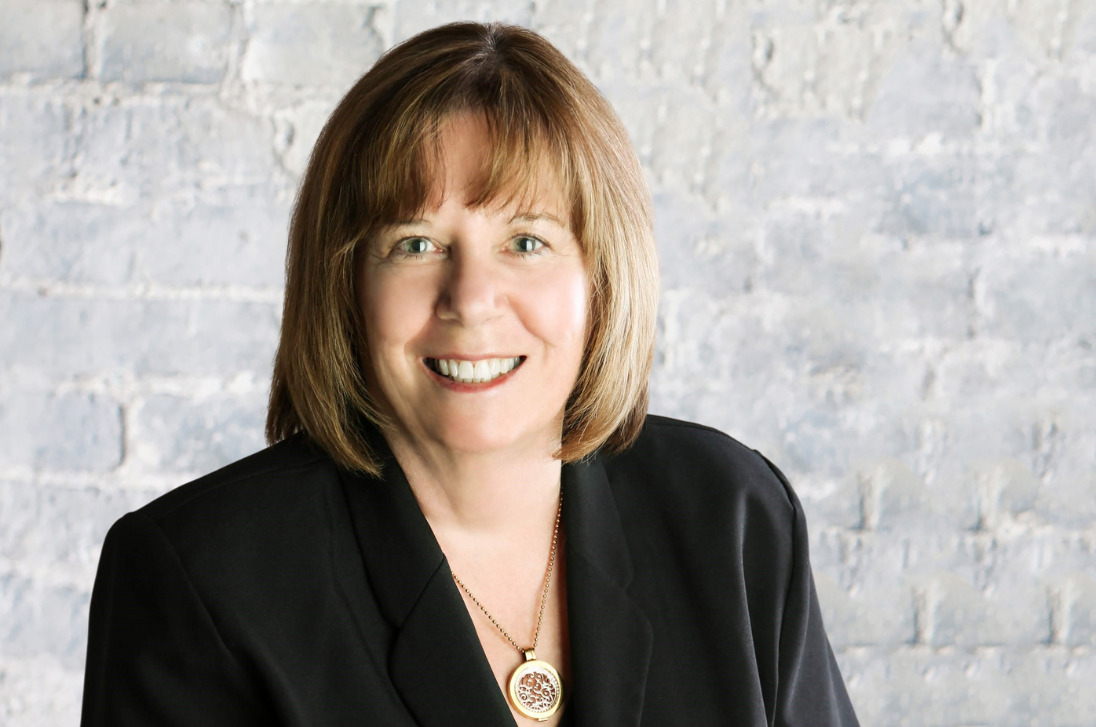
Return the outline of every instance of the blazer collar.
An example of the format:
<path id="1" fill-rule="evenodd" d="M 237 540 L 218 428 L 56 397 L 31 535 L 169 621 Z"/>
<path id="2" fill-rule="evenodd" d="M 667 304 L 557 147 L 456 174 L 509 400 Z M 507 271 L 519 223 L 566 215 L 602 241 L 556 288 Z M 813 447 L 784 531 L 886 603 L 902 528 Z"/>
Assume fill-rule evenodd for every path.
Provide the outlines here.
<path id="1" fill-rule="evenodd" d="M 368 580 L 382 615 L 396 632 L 388 663 L 391 679 L 418 724 L 428 727 L 456 724 L 475 724 L 487 727 L 513 727 L 513 720 L 484 655 L 470 617 L 450 573 L 449 566 L 396 461 L 382 439 L 375 447 L 384 463 L 382 480 L 343 471 L 344 489 Z M 613 495 L 601 463 L 596 458 L 563 467 L 562 477 L 572 677 L 568 683 L 568 707 L 576 727 L 633 727 L 639 724 L 652 640 L 649 622 L 625 591 L 632 578 L 632 565 Z"/>

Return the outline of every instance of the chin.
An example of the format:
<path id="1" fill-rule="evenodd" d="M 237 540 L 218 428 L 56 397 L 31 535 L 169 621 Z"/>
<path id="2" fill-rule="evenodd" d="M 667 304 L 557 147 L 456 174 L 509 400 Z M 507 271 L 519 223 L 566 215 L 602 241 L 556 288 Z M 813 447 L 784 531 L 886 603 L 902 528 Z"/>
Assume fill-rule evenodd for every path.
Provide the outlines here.
<path id="1" fill-rule="evenodd" d="M 466 430 L 459 433 L 445 433 L 438 437 L 438 441 L 448 450 L 454 453 L 483 455 L 516 450 L 527 450 L 531 448 L 543 448 L 549 457 L 559 443 L 551 444 L 546 437 L 535 438 L 530 436 L 523 437 L 511 436 L 499 436 L 501 432 L 470 432 Z"/>
<path id="2" fill-rule="evenodd" d="M 451 452 L 465 454 L 489 454 L 494 452 L 542 450 L 549 458 L 559 445 L 561 421 L 557 424 L 555 434 L 549 433 L 549 426 L 541 428 L 525 428 L 518 425 L 519 419 L 512 417 L 490 418 L 478 417 L 472 418 L 460 416 L 443 422 L 435 421 L 427 435 Z"/>

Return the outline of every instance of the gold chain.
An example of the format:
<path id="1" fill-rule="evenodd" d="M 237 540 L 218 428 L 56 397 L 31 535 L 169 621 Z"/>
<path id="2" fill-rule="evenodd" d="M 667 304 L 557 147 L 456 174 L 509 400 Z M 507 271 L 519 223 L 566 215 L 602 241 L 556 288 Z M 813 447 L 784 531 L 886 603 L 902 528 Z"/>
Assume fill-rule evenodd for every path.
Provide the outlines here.
<path id="1" fill-rule="evenodd" d="M 540 631 L 547 600 L 557 549 L 558 534 L 562 507 L 562 494 L 561 492 L 557 512 L 544 584 L 533 643 L 530 649 L 535 650 L 538 644 Z M 518 651 L 524 653 L 525 649 L 518 644 L 488 611 L 456 574 L 451 569 L 451 574 L 454 580 L 487 617 L 490 621 Z"/>

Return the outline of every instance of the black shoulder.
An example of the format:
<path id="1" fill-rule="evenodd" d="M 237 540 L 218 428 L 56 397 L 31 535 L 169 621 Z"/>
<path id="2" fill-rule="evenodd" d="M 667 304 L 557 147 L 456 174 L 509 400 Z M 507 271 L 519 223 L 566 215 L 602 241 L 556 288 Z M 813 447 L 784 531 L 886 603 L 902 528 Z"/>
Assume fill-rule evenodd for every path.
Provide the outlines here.
<path id="1" fill-rule="evenodd" d="M 251 544 L 265 543 L 269 545 L 293 532 L 304 538 L 308 530 L 327 520 L 333 503 L 342 498 L 339 470 L 330 458 L 301 435 L 297 435 L 168 492 L 138 510 L 139 515 L 150 520 L 181 553 L 200 553 L 214 561 L 219 553 L 225 554 L 247 550 Z"/>
<path id="2" fill-rule="evenodd" d="M 790 524 L 799 506 L 794 494 L 784 475 L 762 455 L 727 434 L 708 426 L 649 414 L 636 441 L 627 450 L 603 460 L 611 481 L 618 496 L 628 499 L 635 497 L 649 499 L 670 510 L 688 509 L 697 518 L 707 511 L 714 516 L 744 508 L 754 515 L 764 514 L 775 523 Z"/>
<path id="3" fill-rule="evenodd" d="M 659 440 L 668 442 L 675 446 L 721 453 L 725 456 L 751 458 L 757 455 L 756 451 L 751 449 L 734 438 L 715 428 L 692 422 L 656 415 L 648 415 L 636 444 L 642 446 Z"/>
<path id="4" fill-rule="evenodd" d="M 699 471 L 735 475 L 735 480 L 744 477 L 772 484 L 779 483 L 782 490 L 788 486 L 785 476 L 762 454 L 721 431 L 705 425 L 656 415 L 648 415 L 638 438 L 630 447 L 609 460 L 632 461 L 654 469 L 667 468 L 673 470 Z"/>
<path id="5" fill-rule="evenodd" d="M 171 490 L 142 507 L 140 512 L 154 521 L 169 519 L 175 511 L 203 507 L 206 501 L 226 498 L 247 498 L 269 494 L 278 489 L 316 476 L 318 470 L 329 468 L 333 475 L 336 470 L 330 459 L 302 435 L 296 435 Z"/>

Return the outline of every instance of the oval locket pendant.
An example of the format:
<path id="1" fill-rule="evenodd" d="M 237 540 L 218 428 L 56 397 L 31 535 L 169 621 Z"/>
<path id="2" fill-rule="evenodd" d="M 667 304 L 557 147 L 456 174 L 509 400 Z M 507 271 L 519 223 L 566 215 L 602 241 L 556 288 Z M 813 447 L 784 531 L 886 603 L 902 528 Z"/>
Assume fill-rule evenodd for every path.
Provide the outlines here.
<path id="1" fill-rule="evenodd" d="M 545 721 L 559 710 L 563 700 L 563 688 L 562 681 L 556 669 L 547 662 L 538 660 L 533 649 L 524 649 L 525 661 L 514 670 L 509 681 L 509 694 L 511 702 L 516 710 L 524 716 L 539 721 Z"/>

